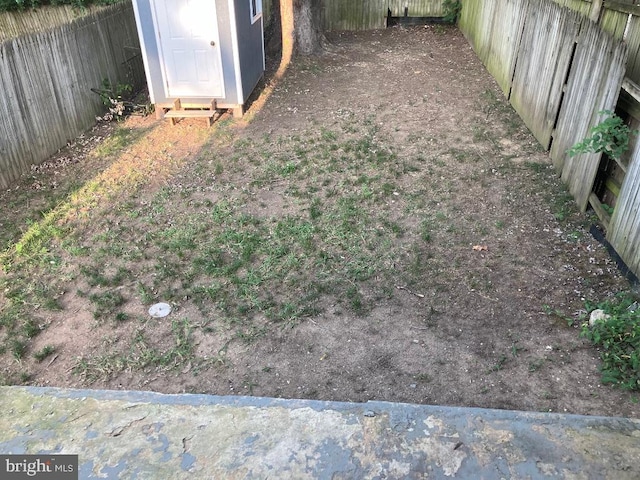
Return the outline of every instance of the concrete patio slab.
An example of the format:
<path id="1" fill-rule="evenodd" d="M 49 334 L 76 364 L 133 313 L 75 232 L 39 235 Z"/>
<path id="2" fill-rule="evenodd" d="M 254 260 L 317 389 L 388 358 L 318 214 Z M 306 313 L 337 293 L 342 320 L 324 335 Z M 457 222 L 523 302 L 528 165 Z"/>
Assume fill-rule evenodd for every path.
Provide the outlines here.
<path id="1" fill-rule="evenodd" d="M 80 479 L 418 479 L 422 478 L 507 479 L 565 478 L 570 479 L 640 479 L 640 420 L 558 414 L 371 402 L 365 404 L 244 397 L 225 397 L 201 395 L 167 395 L 145 392 L 103 391 L 0 386 L 0 454 L 78 454 Z"/>

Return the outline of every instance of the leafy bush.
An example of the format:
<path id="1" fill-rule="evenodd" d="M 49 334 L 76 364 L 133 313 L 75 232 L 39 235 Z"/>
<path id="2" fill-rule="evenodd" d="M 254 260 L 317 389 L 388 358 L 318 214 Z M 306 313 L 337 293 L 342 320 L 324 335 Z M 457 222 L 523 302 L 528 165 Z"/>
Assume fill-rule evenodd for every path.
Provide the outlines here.
<path id="1" fill-rule="evenodd" d="M 0 12 L 5 11 L 10 11 L 23 10 L 31 8 L 35 8 L 48 5 L 61 5 L 65 4 L 72 5 L 79 8 L 83 8 L 88 6 L 91 4 L 105 5 L 117 3 L 123 0 L 0 0 Z"/>
<path id="2" fill-rule="evenodd" d="M 457 20 L 462 7 L 460 0 L 444 0 L 442 5 L 444 10 L 444 21 L 450 23 L 456 23 Z"/>
<path id="3" fill-rule="evenodd" d="M 594 344 L 602 349 L 601 354 L 602 363 L 601 370 L 603 383 L 612 383 L 630 390 L 640 390 L 640 309 L 634 299 L 629 294 L 624 294 L 611 301 L 606 301 L 596 305 L 586 304 L 589 311 L 599 308 L 605 311 L 611 318 L 599 321 L 591 327 L 586 322 L 582 327 L 582 335 Z"/>
<path id="4" fill-rule="evenodd" d="M 624 121 L 613 112 L 606 110 L 598 111 L 599 115 L 604 115 L 605 119 L 597 125 L 591 128 L 589 137 L 586 138 L 572 147 L 568 152 L 570 156 L 574 156 L 580 153 L 606 153 L 610 158 L 619 159 L 628 148 L 631 135 L 637 134 L 637 131 L 631 131 Z"/>

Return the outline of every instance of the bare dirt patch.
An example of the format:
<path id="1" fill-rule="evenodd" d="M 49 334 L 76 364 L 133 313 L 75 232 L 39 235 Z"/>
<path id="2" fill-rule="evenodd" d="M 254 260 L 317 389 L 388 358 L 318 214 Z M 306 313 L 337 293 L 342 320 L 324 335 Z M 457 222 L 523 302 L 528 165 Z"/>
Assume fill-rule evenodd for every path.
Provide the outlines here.
<path id="1" fill-rule="evenodd" d="M 104 174 L 93 202 L 79 200 L 53 223 L 59 226 L 37 256 L 19 272 L 20 259 L 5 264 L 4 309 L 30 318 L 43 330 L 26 341 L 21 356 L 8 347 L 10 329 L 5 325 L 4 381 L 46 385 L 359 401 L 378 400 L 638 417 L 637 396 L 600 383 L 598 351 L 579 336 L 578 326 L 585 299 L 602 300 L 628 288 L 605 251 L 587 232 L 593 218 L 577 212 L 546 156 L 512 110 L 461 34 L 453 28 L 429 26 L 332 35 L 333 51 L 319 58 L 297 60 L 260 110 L 252 109 L 241 123 L 224 116 L 210 131 L 197 122 L 184 121 L 175 127 L 149 119 L 133 119 L 116 131 L 128 140 L 109 153 L 36 175 L 2 197 L 14 233 L 5 232 L 4 245 L 15 243 L 39 217 L 25 203 L 54 207 L 21 192 L 65 176 L 64 185 L 87 185 L 88 176 L 69 184 L 77 171 Z M 165 319 L 151 319 L 145 312 L 157 300 L 170 302 L 175 310 Z M 48 345 L 55 351 L 40 362 L 32 357 Z M 43 303 L 23 308 L 36 293 Z M 55 203 L 68 202 L 69 187 Z M 12 290 L 17 277 L 21 291 Z M 56 303 L 45 309 L 46 298 Z"/>

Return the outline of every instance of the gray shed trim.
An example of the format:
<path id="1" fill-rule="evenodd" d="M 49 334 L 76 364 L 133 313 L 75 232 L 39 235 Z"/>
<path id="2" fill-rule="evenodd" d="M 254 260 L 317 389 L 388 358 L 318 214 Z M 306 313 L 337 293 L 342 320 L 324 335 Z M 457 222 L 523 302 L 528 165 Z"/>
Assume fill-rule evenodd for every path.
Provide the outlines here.
<path id="1" fill-rule="evenodd" d="M 230 15 L 230 20 L 229 24 L 231 29 L 232 44 L 234 53 L 233 58 L 234 67 L 235 71 L 240 72 L 242 71 L 240 67 L 239 48 L 239 38 L 237 26 L 238 26 L 237 19 L 236 10 L 234 6 L 234 0 L 228 0 L 228 3 Z M 235 77 L 238 102 L 240 104 L 244 103 L 243 96 L 241 75 L 236 75 Z"/>

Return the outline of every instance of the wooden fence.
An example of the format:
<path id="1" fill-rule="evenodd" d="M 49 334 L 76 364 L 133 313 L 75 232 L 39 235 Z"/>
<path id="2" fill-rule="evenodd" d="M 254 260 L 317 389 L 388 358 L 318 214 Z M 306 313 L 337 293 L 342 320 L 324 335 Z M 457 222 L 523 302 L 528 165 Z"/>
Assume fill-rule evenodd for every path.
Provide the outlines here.
<path id="1" fill-rule="evenodd" d="M 0 45 L 0 83 L 3 91 L 0 98 L 0 187 L 5 188 L 32 165 L 41 162 L 95 123 L 95 117 L 104 110 L 100 98 L 90 89 L 100 87 L 106 77 L 112 84 L 144 82 L 144 73 L 132 6 L 130 1 L 91 10 L 84 16 L 54 27 L 23 36 L 19 27 L 14 32 L 22 35 L 6 39 Z M 52 14 L 49 20 L 72 16 L 69 9 L 63 9 L 57 14 Z"/>
<path id="2" fill-rule="evenodd" d="M 594 181 L 600 164 L 601 154 L 582 154 L 571 157 L 567 154 L 567 150 L 587 136 L 591 127 L 601 121 L 599 110 L 614 110 L 619 96 L 621 84 L 624 77 L 627 50 L 625 45 L 607 34 L 589 21 L 580 32 L 562 106 L 559 115 L 550 154 L 556 167 L 582 211 L 587 208 Z"/>
<path id="3" fill-rule="evenodd" d="M 323 25 L 326 31 L 352 31 L 378 29 L 386 28 L 387 15 L 390 10 L 392 16 L 401 17 L 405 15 L 405 6 L 409 17 L 443 17 L 445 13 L 442 6 L 443 0 L 323 0 Z M 273 0 L 263 0 L 263 9 L 267 27 L 272 18 Z"/>
<path id="4" fill-rule="evenodd" d="M 324 0 L 324 28 L 329 31 L 352 30 L 361 30 L 385 28 L 388 11 L 394 17 L 402 17 L 406 15 L 410 17 L 441 17 L 445 14 L 442 5 L 442 0 Z"/>
<path id="5" fill-rule="evenodd" d="M 631 161 L 614 211 L 607 232 L 607 238 L 618 254 L 623 259 L 627 266 L 636 276 L 640 277 L 640 149 L 640 142 L 636 142 L 631 157 Z"/>
<path id="6" fill-rule="evenodd" d="M 627 98 L 633 97 L 634 107 L 625 107 L 628 112 L 634 111 L 636 126 L 640 121 L 640 81 L 640 7 L 605 1 L 598 5 L 582 0 L 556 0 L 555 4 L 547 0 L 464 0 L 460 26 L 479 56 L 495 76 L 505 94 L 539 141 L 548 148 L 554 164 L 581 209 L 585 210 L 590 202 L 601 215 L 602 207 L 594 189 L 594 181 L 600 168 L 602 174 L 601 154 L 583 154 L 570 157 L 566 151 L 587 136 L 590 128 L 602 120 L 601 110 L 615 110 L 622 88 Z M 616 162 L 626 174 L 619 189 L 613 215 L 602 223 L 607 227 L 607 239 L 634 274 L 640 277 L 640 141 L 635 141 L 628 163 Z"/>

